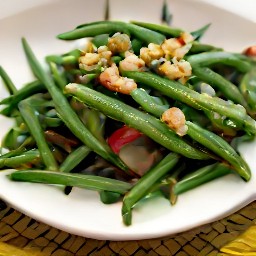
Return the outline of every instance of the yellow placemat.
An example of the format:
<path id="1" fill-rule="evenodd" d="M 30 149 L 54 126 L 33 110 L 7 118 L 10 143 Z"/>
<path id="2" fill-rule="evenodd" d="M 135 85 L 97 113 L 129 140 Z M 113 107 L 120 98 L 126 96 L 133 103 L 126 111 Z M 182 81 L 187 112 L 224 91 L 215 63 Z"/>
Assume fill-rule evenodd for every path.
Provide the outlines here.
<path id="1" fill-rule="evenodd" d="M 243 256 L 256 255 L 256 225 L 254 225 L 250 227 L 243 233 L 234 240 L 228 243 L 228 244 L 221 248 L 221 252 L 223 252 L 223 255 L 239 255 Z"/>
<path id="2" fill-rule="evenodd" d="M 116 255 L 134 256 L 151 255 L 200 256 L 211 256 L 218 255 L 222 256 L 235 255 L 256 255 L 256 229 L 254 225 L 256 220 L 256 202 L 254 202 L 228 217 L 218 221 L 181 233 L 163 238 L 134 241 L 101 241 L 78 236 L 67 233 L 35 220 L 19 212 L 2 202 L 0 204 L 0 256 L 12 256 L 16 255 L 23 256 L 41 255 L 46 256 L 83 256 L 88 255 L 93 256 Z M 13 254 L 4 254 L 4 249 L 11 245 L 15 247 L 8 247 Z M 23 250 L 17 253 L 14 250 L 21 247 Z M 246 250 L 241 252 L 240 248 L 245 248 L 245 243 L 247 243 Z"/>
<path id="3" fill-rule="evenodd" d="M 15 246 L 10 245 L 6 243 L 0 242 L 0 256 L 39 256 L 44 255 L 40 252 L 35 251 L 37 250 L 31 249 L 21 249 Z"/>

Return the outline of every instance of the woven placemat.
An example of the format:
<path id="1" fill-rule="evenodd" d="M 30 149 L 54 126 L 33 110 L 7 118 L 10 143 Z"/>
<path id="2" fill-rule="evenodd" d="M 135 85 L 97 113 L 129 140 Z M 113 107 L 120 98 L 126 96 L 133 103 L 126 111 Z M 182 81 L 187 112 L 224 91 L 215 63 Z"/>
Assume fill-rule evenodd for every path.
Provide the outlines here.
<path id="1" fill-rule="evenodd" d="M 103 241 L 86 238 L 67 233 L 35 220 L 13 209 L 2 201 L 0 201 L 0 255 L 6 255 L 1 252 L 1 243 L 10 245 L 35 253 L 32 255 L 55 256 L 84 256 L 88 255 L 93 256 L 116 255 L 126 256 L 130 255 L 134 256 L 151 255 L 149 256 L 162 255 L 191 256 L 236 255 L 220 253 L 220 248 L 233 241 L 239 236 L 254 225 L 256 220 L 256 201 L 250 204 L 239 211 L 226 218 L 185 232 L 170 236 L 156 239 L 133 241 Z M 255 253 L 249 255 L 256 255 L 256 250 Z M 238 255 L 247 255 L 245 254 L 235 254 Z"/>

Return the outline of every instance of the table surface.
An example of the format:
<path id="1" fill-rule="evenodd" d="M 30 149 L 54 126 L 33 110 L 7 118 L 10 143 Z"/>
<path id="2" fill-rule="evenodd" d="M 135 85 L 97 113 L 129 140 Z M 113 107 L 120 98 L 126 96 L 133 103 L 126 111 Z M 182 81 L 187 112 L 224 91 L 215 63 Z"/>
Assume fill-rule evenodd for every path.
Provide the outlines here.
<path id="1" fill-rule="evenodd" d="M 82 256 L 88 255 L 92 256 L 113 255 L 131 255 L 135 256 L 152 255 L 152 256 L 159 255 L 194 256 L 234 255 L 236 254 L 229 254 L 224 252 L 236 251 L 244 245 L 241 240 L 244 235 L 251 238 L 246 240 L 252 242 L 244 249 L 244 253 L 236 255 L 247 255 L 246 252 L 255 253 L 250 255 L 256 255 L 256 239 L 255 235 L 256 227 L 255 223 L 256 219 L 256 202 L 253 202 L 232 215 L 218 221 L 198 227 L 189 231 L 166 237 L 154 239 L 134 241 L 102 241 L 78 236 L 67 233 L 35 220 L 17 211 L 2 201 L 0 201 L 0 256 L 12 256 L 16 255 L 23 256 L 35 255 L 42 256 L 71 256 L 75 255 Z M 15 252 L 14 248 L 22 248 L 23 251 Z M 240 238 L 240 246 L 236 241 Z M 13 250 L 13 254 L 9 253 Z"/>
<path id="2" fill-rule="evenodd" d="M 132 255 L 136 256 L 149 255 L 168 255 L 185 256 L 206 255 L 210 256 L 217 255 L 256 255 L 256 235 L 256 227 L 255 223 L 256 219 L 256 202 L 252 203 L 230 216 L 215 222 L 181 233 L 167 237 L 147 240 L 118 242 L 114 241 L 101 241 L 69 234 L 43 223 L 37 221 L 17 211 L 3 201 L 0 201 L 0 256 L 14 255 L 27 256 L 31 255 L 56 256 L 89 255 L 93 256 L 102 255 Z M 239 14 L 256 22 L 255 8 L 251 8 L 256 5 L 256 0 L 201 0 Z M 22 4 L 15 4 L 18 0 L 10 0 L 1 3 L 0 14 L 0 18 L 16 13 L 25 9 L 39 4 L 43 4 L 50 0 L 40 0 L 36 1 L 28 0 L 23 0 Z M 252 244 L 242 245 L 242 239 L 245 235 L 249 237 Z M 243 247 L 243 251 L 239 253 L 237 249 Z M 17 248 L 24 249 L 17 252 Z"/>

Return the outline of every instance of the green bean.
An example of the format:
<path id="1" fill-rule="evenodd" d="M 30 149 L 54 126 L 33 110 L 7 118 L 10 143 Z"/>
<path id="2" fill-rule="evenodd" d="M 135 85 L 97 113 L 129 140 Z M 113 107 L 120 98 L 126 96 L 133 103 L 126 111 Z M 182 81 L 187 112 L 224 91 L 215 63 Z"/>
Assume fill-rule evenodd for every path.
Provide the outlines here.
<path id="1" fill-rule="evenodd" d="M 22 130 L 18 127 L 13 127 L 15 128 L 11 128 L 4 137 L 1 144 L 2 144 L 2 146 L 9 149 L 9 150 L 13 150 L 17 148 L 18 147 L 20 142 L 18 138 L 23 135 L 23 134 Z"/>
<path id="2" fill-rule="evenodd" d="M 86 84 L 87 85 L 96 78 L 98 78 L 96 77 L 100 74 L 90 73 L 92 74 L 87 74 L 82 76 L 81 81 L 82 84 Z M 115 62 L 114 59 L 113 62 Z M 81 73 L 80 75 L 82 75 Z"/>
<path id="3" fill-rule="evenodd" d="M 137 21 L 130 21 L 131 23 L 145 28 L 148 29 L 158 32 L 169 37 L 179 37 L 183 31 L 184 30 L 182 30 L 178 28 L 174 28 L 166 25 L 162 25 L 150 23 Z"/>
<path id="4" fill-rule="evenodd" d="M 144 89 L 139 88 L 134 90 L 130 93 L 130 94 L 133 99 L 142 106 L 143 109 L 148 112 L 156 116 L 156 117 L 160 117 L 164 111 L 168 109 L 170 107 L 167 105 L 161 105 L 155 102 L 153 97 L 148 94 Z"/>
<path id="5" fill-rule="evenodd" d="M 107 191 L 101 191 L 100 194 L 100 199 L 102 203 L 107 204 L 111 204 L 116 202 L 120 200 L 121 196 L 121 194 L 115 192 Z"/>
<path id="6" fill-rule="evenodd" d="M 215 51 L 215 52 L 218 51 L 224 51 L 222 50 L 224 49 L 220 48 L 207 44 L 203 44 L 196 41 L 195 40 L 192 44 L 192 46 L 190 50 L 189 51 L 190 54 L 196 54 L 204 52 Z"/>
<path id="7" fill-rule="evenodd" d="M 36 143 L 33 137 L 29 135 L 28 136 L 17 149 L 11 151 L 11 152 L 15 153 L 16 150 L 18 151 L 21 150 L 35 148 Z"/>
<path id="8" fill-rule="evenodd" d="M 178 37 L 182 34 L 183 30 L 179 28 L 176 28 L 169 26 L 143 22 L 137 21 L 131 21 L 131 23 L 148 29 L 158 32 L 165 35 L 169 37 Z M 191 32 L 191 34 L 196 40 L 200 39 L 207 30 L 211 24 L 208 24 L 195 31 Z"/>
<path id="9" fill-rule="evenodd" d="M 65 160 L 64 160 L 60 166 L 60 172 L 69 172 L 75 168 L 91 151 L 87 146 L 83 145 L 82 145 L 69 154 Z"/>
<path id="10" fill-rule="evenodd" d="M 253 65 L 255 65 L 256 64 L 256 60 L 252 57 L 246 55 L 242 53 L 238 53 L 237 52 L 233 53 L 236 57 L 240 59 L 248 62 L 252 64 Z"/>
<path id="11" fill-rule="evenodd" d="M 58 127 L 63 123 L 61 119 L 57 117 L 48 117 L 44 115 L 40 114 L 39 113 L 39 117 L 38 115 L 41 124 L 42 124 L 43 127 Z"/>
<path id="12" fill-rule="evenodd" d="M 7 158 L 1 158 L 0 161 L 0 168 L 15 168 L 20 166 L 24 164 L 30 163 L 40 158 L 40 154 L 38 150 L 28 150 L 30 151 L 22 152 L 20 153 L 22 154 L 17 155 Z"/>
<path id="13" fill-rule="evenodd" d="M 245 109 L 240 105 L 236 105 L 230 102 L 228 102 L 216 97 L 211 97 L 207 95 L 199 93 L 187 87 L 183 86 L 178 82 L 166 79 L 152 73 L 146 72 L 127 71 L 123 71 L 122 75 L 135 80 L 136 82 L 144 84 L 157 90 L 169 97 L 182 102 L 190 106 L 199 110 L 208 111 L 213 111 L 219 113 L 219 114 L 231 119 L 240 129 L 244 129 L 247 133 L 252 134 L 256 134 L 256 124 L 255 120 L 248 116 Z"/>
<path id="14" fill-rule="evenodd" d="M 102 65 L 99 61 L 98 63 L 94 65 L 87 69 L 81 69 L 73 70 L 73 72 L 71 73 L 72 72 L 68 72 L 72 74 L 73 73 L 73 75 L 80 75 L 95 74 L 100 75 L 100 74 L 102 71 Z"/>
<path id="15" fill-rule="evenodd" d="M 25 149 L 27 148 L 31 148 L 31 146 L 34 146 L 35 142 L 34 144 L 34 139 L 30 136 L 28 137 L 23 141 L 21 145 L 14 149 L 4 154 L 0 155 L 0 159 L 7 158 L 8 158 L 19 155 L 27 150 Z"/>
<path id="16" fill-rule="evenodd" d="M 52 62 L 49 63 L 50 67 L 53 77 L 53 78 L 55 82 L 59 87 L 61 89 L 63 89 L 67 83 L 67 81 L 64 75 L 60 73 L 56 64 Z"/>
<path id="17" fill-rule="evenodd" d="M 171 25 L 173 15 L 171 14 L 169 9 L 168 7 L 167 0 L 164 0 L 162 8 L 162 12 L 161 19 L 162 23 L 170 26 L 170 23 Z"/>
<path id="18" fill-rule="evenodd" d="M 78 62 L 78 57 L 71 55 L 69 56 L 62 56 L 61 65 L 76 65 Z M 49 59 L 48 60 L 49 62 Z"/>
<path id="19" fill-rule="evenodd" d="M 73 173 L 54 172 L 50 171 L 34 170 L 23 170 L 21 171 L 17 171 L 10 174 L 9 177 L 11 180 L 18 181 L 39 183 L 52 184 L 56 184 L 75 187 L 99 191 L 103 190 L 110 191 L 122 194 L 126 193 L 130 188 L 131 190 L 132 185 L 126 182 L 98 176 L 88 175 Z"/>
<path id="20" fill-rule="evenodd" d="M 99 35 L 98 35 L 94 37 L 93 38 L 91 41 L 98 49 L 101 46 L 107 45 L 108 44 L 109 34 L 101 34 Z"/>
<path id="21" fill-rule="evenodd" d="M 63 63 L 63 57 L 60 55 L 49 55 L 45 58 L 46 62 L 51 63 L 51 62 L 54 63 L 58 65 L 62 65 Z"/>
<path id="22" fill-rule="evenodd" d="M 30 83 L 24 85 L 21 89 L 17 90 L 14 94 L 8 97 L 1 100 L 0 104 L 9 104 L 15 107 L 16 107 L 19 102 L 24 99 L 28 97 L 33 95 L 33 94 L 41 92 L 45 90 L 45 86 L 39 81 L 37 80 Z"/>
<path id="23" fill-rule="evenodd" d="M 76 111 L 78 115 L 81 120 L 85 125 L 90 132 L 100 141 L 105 142 L 104 134 L 105 126 L 105 122 L 106 118 L 103 114 L 98 111 L 94 109 L 91 109 L 79 102 L 78 103 L 78 107 L 76 107 L 77 103 L 76 104 L 75 98 L 73 102 L 72 100 L 73 107 Z"/>
<path id="24" fill-rule="evenodd" d="M 193 36 L 195 40 L 200 40 L 201 38 L 205 33 L 208 29 L 210 27 L 211 23 L 210 23 L 208 24 L 207 24 L 197 30 L 190 32 L 192 36 Z"/>
<path id="25" fill-rule="evenodd" d="M 35 94 L 24 100 L 29 100 L 30 104 L 33 105 L 33 106 L 38 113 L 42 113 L 44 114 L 50 109 L 54 108 L 54 104 L 52 100 L 53 99 L 47 99 L 47 98 L 46 94 L 38 93 L 39 94 Z"/>
<path id="26" fill-rule="evenodd" d="M 83 23 L 76 26 L 76 28 L 80 28 L 88 26 L 102 24 L 104 22 L 105 23 L 112 22 L 114 21 L 104 21 L 100 20 L 102 21 L 96 21 L 88 23 Z"/>
<path id="27" fill-rule="evenodd" d="M 7 117 L 14 117 L 18 115 L 18 113 L 17 109 L 13 107 L 10 105 L 6 107 L 2 109 L 1 108 L 0 114 Z"/>
<path id="28" fill-rule="evenodd" d="M 127 33 L 125 34 L 131 35 L 137 38 L 146 43 L 152 43 L 161 44 L 165 39 L 164 35 L 148 29 L 133 24 L 117 21 L 104 21 L 100 22 L 95 22 L 81 25 L 77 28 L 71 31 L 57 35 L 59 39 L 68 40 L 72 40 L 87 37 L 91 37 L 96 36 L 102 34 L 110 34 L 118 32 Z"/>
<path id="29" fill-rule="evenodd" d="M 193 108 L 187 105 L 180 103 L 175 105 L 177 106 L 176 107 L 180 108 L 184 114 L 186 118 L 186 120 L 192 121 L 194 123 L 201 125 L 202 127 L 206 127 L 210 124 L 210 120 L 209 120 L 207 115 L 205 115 L 201 112 L 200 111 Z"/>
<path id="30" fill-rule="evenodd" d="M 242 79 L 242 80 L 239 85 L 239 87 L 250 108 L 249 112 L 254 112 L 251 114 L 255 115 L 256 113 L 256 89 L 255 91 L 256 85 L 256 68 L 252 68 L 250 72 L 246 73 Z"/>
<path id="31" fill-rule="evenodd" d="M 158 118 L 160 118 L 164 111 L 165 111 L 170 108 L 169 104 L 164 104 L 156 102 L 153 96 L 150 96 L 145 90 L 141 88 L 136 88 L 138 89 L 133 90 L 130 94 L 135 101 L 147 112 L 153 115 Z M 207 122 L 206 120 L 206 116 L 203 116 L 202 113 L 197 113 L 200 112 L 184 104 L 179 103 L 177 107 L 181 109 L 184 114 L 186 118 L 186 120 L 191 120 L 194 122 L 199 123 L 203 123 Z"/>
<path id="32" fill-rule="evenodd" d="M 51 109 L 44 113 L 44 114 L 46 117 L 57 118 L 58 116 L 55 108 L 53 108 Z"/>
<path id="33" fill-rule="evenodd" d="M 186 125 L 188 126 L 187 134 L 193 139 L 212 151 L 217 155 L 224 159 L 232 165 L 232 166 L 244 180 L 249 180 L 251 175 L 249 167 L 246 163 L 228 143 L 219 136 L 189 121 L 186 121 Z M 151 106 L 150 102 L 152 102 L 149 95 L 145 97 L 146 101 L 143 101 L 143 97 L 139 98 L 140 99 L 136 98 L 138 103 L 147 111 L 151 113 L 157 117 L 161 117 L 164 110 L 155 108 Z M 137 91 L 140 92 L 139 89 L 133 91 Z M 132 91 L 131 95 L 134 93 Z"/>
<path id="34" fill-rule="evenodd" d="M 200 66 L 207 66 L 220 63 L 231 66 L 235 68 L 241 72 L 248 72 L 251 68 L 251 64 L 248 62 L 239 58 L 235 54 L 226 52 L 216 51 L 218 52 L 205 52 L 193 55 L 187 57 L 187 61 L 193 66 L 199 65 Z"/>
<path id="35" fill-rule="evenodd" d="M 231 120 L 227 120 L 222 117 L 224 116 L 219 115 L 214 112 L 209 111 L 205 111 L 205 114 L 211 122 L 213 127 L 212 130 L 216 130 L 220 133 L 221 133 L 225 136 L 232 136 L 232 137 L 236 135 L 238 130 L 236 126 Z"/>
<path id="36" fill-rule="evenodd" d="M 40 112 L 43 112 L 47 109 L 45 108 L 54 107 L 52 101 L 47 100 L 43 99 L 43 97 L 44 95 L 40 93 L 34 94 L 31 93 L 33 92 L 29 92 L 28 95 L 17 95 L 17 99 L 15 94 L 7 98 L 14 101 L 9 105 L 1 110 L 0 113 L 1 114 L 8 117 L 15 117 L 17 121 L 17 119 L 20 115 L 19 111 L 17 110 L 17 106 L 20 101 L 27 98 L 27 96 L 29 96 L 31 103 L 33 100 L 33 105 L 36 109 L 36 110 Z M 31 94 L 33 95 L 30 96 L 30 93 Z"/>
<path id="37" fill-rule="evenodd" d="M 43 100 L 40 93 L 46 90 L 44 86 L 41 82 L 37 81 L 28 84 L 24 87 L 17 91 L 17 93 L 9 97 L 2 100 L 0 104 L 8 104 L 8 106 L 0 111 L 1 114 L 10 117 L 10 116 L 15 117 L 19 116 L 19 114 L 17 111 L 17 106 L 20 101 L 29 97 L 35 98 L 35 95 L 40 95 L 40 99 L 37 99 L 40 104 L 34 104 L 42 107 L 49 107 L 49 103 L 50 102 L 43 101 L 45 102 L 45 106 L 42 105 L 44 105 L 42 102 Z"/>
<path id="38" fill-rule="evenodd" d="M 168 174 L 165 178 L 160 180 L 159 182 L 155 184 L 155 190 L 157 189 L 163 192 L 164 193 L 166 198 L 170 200 L 171 205 L 175 205 L 177 201 L 177 194 L 176 194 L 173 192 L 174 186 L 177 182 L 181 173 L 187 168 L 187 163 L 186 165 L 184 161 L 180 164 L 181 165 L 175 166 L 175 170 L 170 174 Z"/>
<path id="39" fill-rule="evenodd" d="M 58 165 L 50 149 L 46 140 L 40 123 L 36 113 L 28 98 L 28 99 L 21 101 L 18 106 L 21 114 L 26 124 L 29 129 L 31 134 L 35 140 L 39 150 L 41 156 L 43 161 L 45 164 L 47 169 L 50 170 L 54 170 L 54 171 L 58 170 Z"/>
<path id="40" fill-rule="evenodd" d="M 57 112 L 59 116 L 70 130 L 72 131 L 74 135 L 78 138 L 86 145 L 94 151 L 105 159 L 111 162 L 123 170 L 128 171 L 128 168 L 121 160 L 117 155 L 113 153 L 109 146 L 105 143 L 99 142 L 89 131 L 84 125 L 69 104 L 66 98 L 59 89 L 55 85 L 51 77 L 47 75 L 36 58 L 30 47 L 24 38 L 22 39 L 24 49 L 30 64 L 36 70 L 38 75 L 38 79 L 42 81 L 45 85 L 49 92 L 52 97 Z"/>
<path id="41" fill-rule="evenodd" d="M 20 155 L 22 153 L 26 150 L 25 149 L 23 146 L 23 148 L 21 147 L 17 147 L 19 148 L 10 151 L 6 153 L 0 155 L 0 159 L 8 158 Z M 1 147 L 1 152 L 3 148 L 4 147 Z"/>
<path id="42" fill-rule="evenodd" d="M 165 36 L 161 34 L 156 32 L 133 24 L 127 23 L 127 26 L 129 30 L 131 35 L 136 38 L 148 44 L 152 43 L 159 44 L 163 43 L 164 39 L 165 41 Z"/>
<path id="43" fill-rule="evenodd" d="M 212 70 L 206 67 L 193 67 L 192 71 L 194 75 L 195 75 L 204 82 L 205 82 L 211 85 L 214 89 L 218 89 L 226 98 L 231 100 L 236 103 L 238 103 L 242 105 L 246 108 L 248 107 L 246 102 L 244 98 L 239 90 L 236 85 L 235 85 L 225 78 Z"/>
<path id="44" fill-rule="evenodd" d="M 87 111 L 86 126 L 93 135 L 100 141 L 105 141 L 104 135 L 105 121 L 106 118 L 98 111 L 94 109 L 91 109 Z"/>
<path id="45" fill-rule="evenodd" d="M 172 151 L 179 153 L 188 157 L 189 158 L 201 159 L 205 159 L 209 158 L 206 154 L 189 145 L 187 142 L 178 136 L 173 132 L 163 123 L 161 121 L 150 115 L 142 112 L 118 100 L 105 95 L 82 85 L 76 84 L 70 84 L 65 87 L 64 93 L 72 95 L 76 97 L 90 107 L 98 109 L 99 111 L 112 118 L 121 121 L 134 128 L 141 131 L 141 132 L 150 137 L 158 143 Z"/>
<path id="46" fill-rule="evenodd" d="M 155 166 L 151 169 L 138 180 L 138 181 L 132 188 L 124 197 L 123 201 L 122 210 L 123 221 L 125 225 L 131 225 L 131 211 L 135 204 L 141 199 L 146 196 L 148 192 L 150 192 L 151 189 L 154 184 L 160 180 L 169 172 L 174 168 L 177 163 L 179 159 L 179 155 L 178 155 L 174 153 L 170 153 Z"/>
<path id="47" fill-rule="evenodd" d="M 77 64 L 78 58 L 80 57 L 81 53 L 82 52 L 78 49 L 76 49 L 62 55 L 49 55 L 45 58 L 48 63 L 52 62 L 58 65 L 68 65 Z"/>
<path id="48" fill-rule="evenodd" d="M 106 0 L 105 3 L 105 7 L 104 20 L 109 20 L 110 18 L 110 13 L 109 15 L 110 11 L 110 7 L 109 0 Z"/>
<path id="49" fill-rule="evenodd" d="M 111 62 L 116 63 L 114 64 L 118 64 L 123 58 L 120 56 L 115 56 L 111 57 Z"/>
<path id="50" fill-rule="evenodd" d="M 140 50 L 143 46 L 143 42 L 142 41 L 135 38 L 131 40 L 132 49 L 134 53 L 134 54 L 138 55 L 140 54 Z"/>
<path id="51" fill-rule="evenodd" d="M 6 86 L 7 89 L 11 95 L 17 92 L 17 88 L 16 87 L 9 76 L 3 68 L 4 67 L 0 66 L 0 76 L 2 77 L 3 81 Z"/>
<path id="52" fill-rule="evenodd" d="M 174 194 L 178 195 L 183 193 L 196 187 L 213 180 L 228 174 L 232 173 L 232 170 L 223 164 L 216 163 L 214 164 L 203 167 L 192 173 L 187 175 L 175 184 L 173 189 L 174 193 Z"/>
<path id="53" fill-rule="evenodd" d="M 197 125 L 189 121 L 186 121 L 186 124 L 188 127 L 187 133 L 190 137 L 203 145 L 208 148 L 231 164 L 231 168 L 233 167 L 235 170 L 244 180 L 249 181 L 251 176 L 250 169 L 248 165 L 229 144 L 219 136 L 205 129 L 204 129 Z"/>

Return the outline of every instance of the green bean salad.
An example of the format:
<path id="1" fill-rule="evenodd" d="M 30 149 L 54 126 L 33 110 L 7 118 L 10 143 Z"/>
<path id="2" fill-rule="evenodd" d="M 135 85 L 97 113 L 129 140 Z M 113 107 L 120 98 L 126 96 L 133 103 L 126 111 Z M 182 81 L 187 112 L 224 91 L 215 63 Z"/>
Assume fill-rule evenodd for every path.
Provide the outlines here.
<path id="1" fill-rule="evenodd" d="M 256 133 L 256 46 L 250 46 L 239 53 L 228 52 L 216 46 L 201 43 L 200 39 L 207 30 L 209 25 L 192 32 L 169 26 L 133 21 L 128 23 L 119 21 L 99 21 L 80 25 L 73 30 L 57 35 L 60 40 L 77 40 L 83 38 L 88 39 L 80 49 L 72 49 L 64 54 L 46 56 L 47 70 L 42 66 L 25 38 L 22 38 L 22 44 L 30 67 L 35 78 L 18 90 L 4 69 L 0 66 L 0 75 L 10 95 L 1 101 L 1 114 L 15 120 L 15 126 L 10 129 L 3 139 L 1 146 L 0 165 L 2 170 L 11 168 L 16 170 L 7 176 L 14 181 L 54 184 L 63 185 L 63 193 L 69 194 L 73 187 L 96 190 L 104 204 L 121 203 L 123 221 L 126 226 L 132 224 L 132 210 L 139 201 L 155 196 L 163 196 L 174 206 L 180 194 L 227 174 L 235 175 L 247 182 L 251 177 L 251 169 L 237 151 L 237 146 L 242 141 L 253 140 Z"/>

